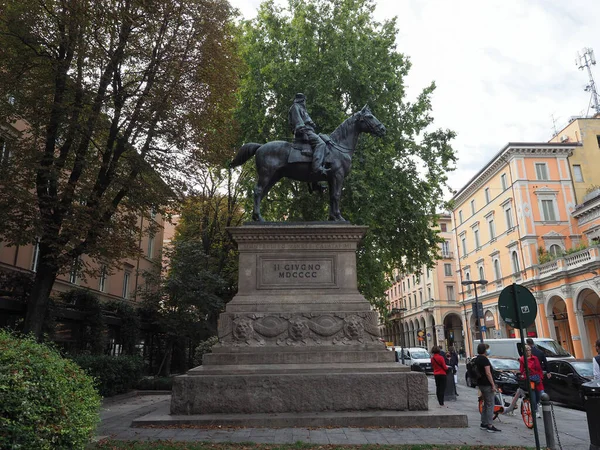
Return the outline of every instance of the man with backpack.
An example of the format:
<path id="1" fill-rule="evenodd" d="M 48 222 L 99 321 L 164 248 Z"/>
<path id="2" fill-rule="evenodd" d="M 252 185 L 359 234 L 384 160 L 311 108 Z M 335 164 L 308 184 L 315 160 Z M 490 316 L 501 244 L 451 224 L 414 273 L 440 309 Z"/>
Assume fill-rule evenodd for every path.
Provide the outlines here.
<path id="1" fill-rule="evenodd" d="M 483 398 L 483 405 L 481 413 L 481 420 L 480 429 L 485 430 L 491 433 L 502 431 L 492 425 L 495 398 L 496 386 L 493 379 L 492 372 L 492 366 L 487 356 L 489 353 L 489 344 L 480 343 L 477 348 L 478 355 L 471 363 L 473 379 L 477 379 L 477 384 Z"/>
<path id="2" fill-rule="evenodd" d="M 600 381 L 600 339 L 598 339 L 595 346 L 598 354 L 596 357 L 594 357 L 592 365 L 593 365 L 593 380 L 598 381 Z"/>

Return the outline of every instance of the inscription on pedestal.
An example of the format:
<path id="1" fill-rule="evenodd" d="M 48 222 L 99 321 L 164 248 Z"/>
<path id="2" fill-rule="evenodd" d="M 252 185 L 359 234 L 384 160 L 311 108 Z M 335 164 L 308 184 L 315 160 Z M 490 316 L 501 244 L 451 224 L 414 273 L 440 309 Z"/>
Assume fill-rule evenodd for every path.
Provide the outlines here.
<path id="1" fill-rule="evenodd" d="M 334 256 L 328 257 L 319 256 L 314 258 L 309 256 L 287 257 L 260 255 L 257 258 L 258 275 L 257 285 L 258 289 L 270 289 L 303 288 L 310 289 L 317 288 L 336 287 L 335 281 L 335 267 L 336 259 Z"/>

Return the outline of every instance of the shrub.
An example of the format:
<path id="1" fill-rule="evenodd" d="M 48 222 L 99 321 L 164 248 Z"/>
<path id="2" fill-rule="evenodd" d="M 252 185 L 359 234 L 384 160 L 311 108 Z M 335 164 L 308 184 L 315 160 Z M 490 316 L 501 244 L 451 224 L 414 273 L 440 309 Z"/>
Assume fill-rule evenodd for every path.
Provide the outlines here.
<path id="1" fill-rule="evenodd" d="M 137 384 L 142 377 L 143 363 L 141 357 L 133 356 L 83 355 L 78 355 L 73 357 L 74 361 L 95 379 L 97 388 L 102 396 L 108 397 L 132 390 Z"/>
<path id="2" fill-rule="evenodd" d="M 99 419 L 100 398 L 93 385 L 93 380 L 71 361 L 61 357 L 56 350 L 46 345 L 37 343 L 32 337 L 19 337 L 4 330 L 0 330 L 0 448 L 23 449 L 51 449 L 62 448 L 83 449 L 92 437 Z"/>
<path id="3" fill-rule="evenodd" d="M 200 342 L 198 346 L 195 349 L 194 357 L 194 361 L 195 365 L 202 365 L 202 358 L 205 353 L 212 353 L 212 347 L 218 343 L 218 336 L 212 336 L 204 341 Z"/>
<path id="4" fill-rule="evenodd" d="M 144 377 L 136 384 L 136 389 L 143 390 L 172 390 L 173 377 Z"/>

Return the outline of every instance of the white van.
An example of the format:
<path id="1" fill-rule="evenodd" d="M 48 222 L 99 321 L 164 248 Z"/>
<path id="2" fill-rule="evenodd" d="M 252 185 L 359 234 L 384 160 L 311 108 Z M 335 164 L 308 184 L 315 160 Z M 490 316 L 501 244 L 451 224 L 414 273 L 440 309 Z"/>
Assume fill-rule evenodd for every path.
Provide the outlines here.
<path id="1" fill-rule="evenodd" d="M 410 366 L 412 371 L 418 371 L 428 373 L 433 373 L 431 361 L 431 356 L 425 348 L 419 347 L 412 347 L 408 348 L 394 347 L 397 355 L 398 362 L 402 363 L 402 350 L 404 353 L 404 365 Z"/>
<path id="2" fill-rule="evenodd" d="M 520 338 L 505 338 L 503 339 L 487 339 L 483 342 L 490 345 L 490 356 L 500 356 L 505 357 L 518 358 L 523 355 L 521 340 Z M 544 352 L 548 360 L 557 359 L 570 359 L 574 358 L 571 354 L 566 351 L 558 342 L 550 338 L 533 338 L 535 345 Z M 475 356 L 477 347 L 480 341 L 476 340 L 473 345 Z"/>

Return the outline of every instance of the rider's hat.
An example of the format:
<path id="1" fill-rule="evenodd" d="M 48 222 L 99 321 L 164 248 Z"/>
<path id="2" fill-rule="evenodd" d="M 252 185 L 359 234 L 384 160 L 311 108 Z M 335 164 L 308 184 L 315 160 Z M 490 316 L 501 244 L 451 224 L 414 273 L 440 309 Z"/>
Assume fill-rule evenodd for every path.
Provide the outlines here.
<path id="1" fill-rule="evenodd" d="M 305 95 L 302 93 L 297 93 L 295 96 L 295 101 L 301 101 L 305 100 Z"/>

